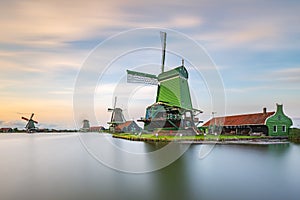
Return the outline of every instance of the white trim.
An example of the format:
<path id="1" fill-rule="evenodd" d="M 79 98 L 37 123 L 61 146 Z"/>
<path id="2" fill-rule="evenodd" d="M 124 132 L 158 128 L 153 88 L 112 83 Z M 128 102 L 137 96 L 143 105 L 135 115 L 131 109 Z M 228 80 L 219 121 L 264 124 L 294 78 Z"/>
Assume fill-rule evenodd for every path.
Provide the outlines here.
<path id="1" fill-rule="evenodd" d="M 276 129 L 278 128 L 277 125 L 273 125 L 273 133 L 277 133 L 278 130 Z M 274 130 L 275 127 L 275 132 Z"/>
<path id="2" fill-rule="evenodd" d="M 286 126 L 286 125 L 282 125 L 282 132 L 287 132 L 286 129 L 287 131 Z"/>
<path id="3" fill-rule="evenodd" d="M 177 78 L 180 78 L 182 76 L 175 74 L 177 75 L 172 76 L 168 78 L 162 79 L 164 80 L 159 80 L 160 83 L 170 80 Z M 182 78 L 186 80 L 183 76 Z"/>

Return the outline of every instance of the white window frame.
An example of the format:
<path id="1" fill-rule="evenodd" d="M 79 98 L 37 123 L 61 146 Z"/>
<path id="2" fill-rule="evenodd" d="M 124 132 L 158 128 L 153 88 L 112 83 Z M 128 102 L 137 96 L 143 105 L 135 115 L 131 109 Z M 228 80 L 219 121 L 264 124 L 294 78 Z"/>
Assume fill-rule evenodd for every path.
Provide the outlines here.
<path id="1" fill-rule="evenodd" d="M 277 133 L 277 125 L 274 125 L 273 128 L 273 132 L 276 133 Z"/>
<path id="2" fill-rule="evenodd" d="M 282 132 L 286 132 L 286 125 L 283 125 L 282 128 Z"/>

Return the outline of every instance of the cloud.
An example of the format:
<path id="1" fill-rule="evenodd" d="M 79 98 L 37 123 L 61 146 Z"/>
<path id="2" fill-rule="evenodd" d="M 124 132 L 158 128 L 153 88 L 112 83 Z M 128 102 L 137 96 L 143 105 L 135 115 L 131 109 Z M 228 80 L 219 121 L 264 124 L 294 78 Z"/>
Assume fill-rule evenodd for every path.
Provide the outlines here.
<path id="1" fill-rule="evenodd" d="M 300 30 L 298 18 L 299 14 L 299 3 L 295 4 L 291 1 L 287 1 L 286 3 L 276 2 L 270 4 L 270 2 L 252 1 L 242 1 L 238 2 L 232 1 L 226 1 L 215 4 L 211 4 L 210 9 L 204 10 L 200 12 L 204 21 L 203 26 L 193 33 L 192 37 L 193 37 L 202 42 L 211 49 L 224 51 L 224 50 L 233 48 L 237 49 L 261 51 L 268 51 L 278 49 L 298 49 L 299 45 L 298 34 Z M 209 5 L 204 3 L 203 8 L 207 7 Z M 212 11 L 212 13 L 207 13 Z"/>
<path id="2" fill-rule="evenodd" d="M 2 33 L 0 37 L 0 41 L 35 46 L 56 47 L 64 45 L 64 41 L 70 41 L 85 37 L 91 36 L 99 28 L 106 28 L 108 24 L 113 24 L 118 21 L 113 19 L 118 17 L 118 12 L 112 1 L 108 2 L 104 4 L 98 1 L 90 1 L 89 3 L 80 1 L 73 1 L 71 6 L 69 1 L 27 1 L 25 2 L 15 1 L 8 4 L 6 9 L 1 9 L 2 14 L 0 20 L 0 24 L 2 24 Z M 115 15 L 111 15 L 111 13 L 115 13 Z"/>
<path id="3" fill-rule="evenodd" d="M 256 74 L 251 74 L 251 79 L 241 80 L 230 80 L 230 86 L 225 87 L 226 93 L 243 94 L 249 93 L 251 94 L 259 92 L 264 92 L 270 95 L 270 91 L 274 91 L 272 95 L 276 95 L 276 92 L 284 90 L 289 91 L 298 91 L 300 83 L 300 68 L 291 67 L 289 68 L 284 68 L 274 69 L 271 71 L 262 71 Z M 236 82 L 239 82 L 239 85 L 236 85 Z M 299 94 L 294 94 L 297 95 Z"/>
<path id="4" fill-rule="evenodd" d="M 10 121 L 2 121 L 0 122 L 0 126 L 5 127 L 17 128 L 22 129 L 25 127 L 26 123 L 25 123 L 20 120 L 12 120 Z"/>
<path id="5" fill-rule="evenodd" d="M 197 37 L 200 41 L 206 40 L 218 44 L 218 46 L 232 46 L 240 44 L 255 44 L 256 48 L 268 48 L 273 46 L 279 42 L 281 44 L 287 35 L 299 32 L 299 26 L 295 26 L 297 22 L 297 9 L 298 5 L 294 6 L 290 2 L 286 2 L 282 5 L 278 3 L 270 7 L 270 3 L 263 3 L 259 1 L 243 1 L 243 3 L 232 1 L 221 2 L 217 1 L 190 1 L 186 2 L 176 1 L 160 1 L 142 2 L 134 0 L 126 1 L 91 1 L 87 2 L 81 1 L 55 1 L 19 1 L 3 2 L 1 7 L 0 22 L 2 30 L 0 38 L 0 42 L 7 43 L 13 43 L 47 48 L 56 47 L 63 47 L 68 45 L 68 41 L 74 41 L 92 38 L 101 38 L 106 37 L 117 31 L 126 30 L 131 28 L 155 26 L 156 27 L 166 27 L 183 30 L 192 28 L 193 36 Z"/>
<path id="6" fill-rule="evenodd" d="M 254 56 L 244 54 L 255 52 L 281 50 L 297 50 L 299 46 L 299 4 L 291 1 L 270 3 L 256 0 L 252 1 L 207 1 L 191 0 L 187 1 L 173 0 L 161 1 L 157 0 L 145 2 L 136 0 L 122 1 L 118 0 L 100 1 L 36 1 L 32 0 L 26 1 L 11 0 L 13 1 L 2 1 L 0 9 L 0 23 L 1 27 L 0 42 L 0 89 L 2 96 L 0 100 L 2 105 L 9 105 L 1 109 L 2 112 L 7 112 L 11 109 L 30 111 L 36 109 L 40 112 L 45 112 L 43 121 L 52 120 L 57 112 L 58 118 L 53 120 L 60 122 L 67 117 L 72 118 L 72 114 L 65 114 L 72 112 L 72 92 L 78 71 L 92 48 L 104 39 L 121 31 L 139 27 L 166 27 L 181 31 L 201 43 L 209 50 L 222 52 L 222 55 L 236 61 L 238 56 Z M 244 70 L 242 78 L 251 73 L 251 79 L 239 80 L 236 74 L 237 67 L 223 62 L 217 63 L 223 66 L 229 66 L 221 69 L 222 73 L 232 73 L 228 82 L 233 82 L 227 90 L 236 94 L 240 93 L 271 90 L 275 88 L 299 89 L 299 67 L 281 67 L 277 70 L 271 66 L 268 72 L 258 73 L 264 75 L 255 75 L 253 71 Z M 154 53 L 151 59 L 146 60 L 152 55 L 141 52 L 115 63 L 114 68 L 107 71 L 107 81 L 100 91 L 96 90 L 96 97 L 101 94 L 109 96 L 108 101 L 102 107 L 110 106 L 115 85 L 111 82 L 118 82 L 121 76 L 125 74 L 125 69 L 140 66 L 142 62 L 160 63 L 160 58 Z M 132 95 L 138 100 L 142 97 L 152 98 L 152 93 L 146 87 Z M 109 55 L 118 47 L 118 43 L 106 49 L 105 56 Z M 225 53 L 231 51 L 239 55 L 234 58 Z M 210 65 L 202 65 L 203 71 L 209 71 Z M 177 63 L 168 56 L 168 64 Z M 255 62 L 265 62 L 254 55 Z M 174 41 L 167 46 L 177 45 L 182 46 Z M 153 44 L 151 39 L 143 41 L 148 44 Z M 140 63 L 133 56 L 143 59 Z M 121 90 L 120 97 L 127 94 Z M 87 84 L 90 76 L 85 76 Z M 160 41 L 155 42 L 159 48 Z M 250 64 L 247 59 L 242 61 Z M 131 40 L 123 41 L 129 44 Z M 145 102 L 137 102 L 141 105 Z M 129 66 L 124 66 L 125 62 Z M 2 114 L 3 119 L 6 114 Z M 192 54 L 196 52 L 188 52 Z"/>
<path id="7" fill-rule="evenodd" d="M 232 95 L 232 93 L 249 94 L 260 91 L 264 91 L 274 89 L 271 86 L 261 85 L 257 86 L 253 86 L 249 87 L 245 86 L 237 87 L 231 87 L 225 88 L 225 92 L 228 94 Z"/>
<path id="8" fill-rule="evenodd" d="M 86 51 L 78 50 L 69 51 L 60 49 L 56 52 L 34 51 L 22 51 L 18 50 L 10 53 L 0 53 L 0 72 L 0 89 L 5 98 L 10 97 L 16 97 L 21 98 L 25 96 L 29 97 L 30 95 L 33 100 L 41 98 L 52 97 L 46 94 L 52 94 L 56 91 L 69 91 L 69 88 L 73 88 L 78 71 L 84 58 L 87 54 Z"/>
<path id="9" fill-rule="evenodd" d="M 236 26 L 229 28 L 212 30 L 207 33 L 199 33 L 193 37 L 202 42 L 206 44 L 206 46 L 212 49 L 216 49 L 220 50 L 236 48 L 243 48 L 255 50 L 273 50 L 277 48 L 297 48 L 289 43 L 285 42 L 287 39 L 287 34 L 281 29 L 285 29 L 285 27 L 280 26 L 277 24 L 270 24 L 268 20 L 262 21 L 264 22 L 260 23 L 254 21 L 249 23 L 243 24 L 236 23 Z M 234 19 L 231 23 L 235 24 Z"/>
<path id="10" fill-rule="evenodd" d="M 87 2 L 81 1 L 72 1 L 71 5 L 69 1 L 22 1 L 2 2 L 0 18 L 1 29 L 0 42 L 5 43 L 24 45 L 34 47 L 52 48 L 55 47 L 66 47 L 68 41 L 73 41 L 98 37 L 109 36 L 114 29 L 119 30 L 138 27 L 149 26 L 156 26 L 180 28 L 198 26 L 202 21 L 196 16 L 183 14 L 167 19 L 161 20 L 159 16 L 156 16 L 146 23 L 144 14 L 134 14 L 134 12 L 128 12 L 132 6 L 137 4 L 136 0 L 131 2 L 113 1 L 91 1 Z M 144 7 L 144 4 L 138 6 Z"/>
<path id="11" fill-rule="evenodd" d="M 299 85 L 300 83 L 300 68 L 298 67 L 296 68 L 289 68 L 279 69 L 277 70 L 272 72 L 270 76 L 271 76 L 280 81 L 288 83 L 295 84 Z"/>
<path id="12" fill-rule="evenodd" d="M 271 71 L 263 71 L 262 73 L 254 75 L 253 76 L 254 81 L 260 84 L 267 88 L 265 89 L 277 91 L 282 90 L 291 91 L 296 90 L 296 91 L 300 89 L 299 87 L 300 83 L 300 68 L 298 67 L 284 67 L 280 68 L 274 69 Z M 294 95 L 298 95 L 297 93 Z"/>
<path id="13" fill-rule="evenodd" d="M 49 91 L 49 94 L 58 95 L 73 95 L 73 93 L 74 89 L 72 88 L 61 88 L 60 86 L 59 90 Z"/>

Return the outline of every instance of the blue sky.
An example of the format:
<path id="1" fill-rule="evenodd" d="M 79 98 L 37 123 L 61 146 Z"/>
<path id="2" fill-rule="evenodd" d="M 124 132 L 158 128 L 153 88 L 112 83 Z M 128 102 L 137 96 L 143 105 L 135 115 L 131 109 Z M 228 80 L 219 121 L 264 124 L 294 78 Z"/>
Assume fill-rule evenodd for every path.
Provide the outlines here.
<path id="1" fill-rule="evenodd" d="M 73 112 L 73 94 L 77 76 L 87 58 L 98 44 L 121 32 L 137 28 L 152 27 L 171 29 L 179 32 L 193 39 L 203 47 L 216 65 L 223 82 L 226 99 L 226 113 L 230 114 L 260 112 L 264 106 L 269 110 L 275 110 L 275 103 L 283 103 L 286 114 L 292 117 L 296 126 L 300 127 L 300 110 L 299 106 L 300 90 L 300 25 L 299 19 L 300 1 L 272 1 L 244 0 L 216 1 L 212 0 L 162 1 L 115 0 L 105 1 L 55 1 L 17 1 L 0 1 L 0 23 L 1 27 L 0 42 L 0 90 L 1 94 L 0 105 L 0 126 L 22 127 L 26 124 L 20 119 L 22 115 L 29 116 L 31 112 L 35 112 L 35 117 L 40 123 L 40 127 L 67 128 L 75 128 Z M 112 105 L 113 97 L 112 91 L 125 74 L 126 66 L 139 67 L 144 59 L 149 63 L 160 64 L 160 51 L 149 52 L 148 59 L 142 55 L 136 54 L 141 60 L 135 63 L 128 58 L 115 62 L 107 79 L 105 87 L 97 87 L 95 94 L 95 111 L 98 122 L 93 122 L 93 125 L 99 124 L 104 125 L 110 119 L 106 108 Z M 127 107 L 126 116 L 132 120 L 144 115 L 144 108 L 153 102 L 152 97 L 156 87 L 141 87 L 132 96 L 132 103 L 123 106 L 120 98 L 120 106 Z M 200 117 L 205 120 L 211 117 L 212 108 L 209 104 L 209 94 L 197 92 L 197 88 L 206 87 L 200 82 L 191 78 L 191 89 L 193 94 L 198 101 L 196 105 L 205 112 Z M 167 64 L 172 68 L 181 59 L 168 53 Z M 115 69 L 119 69 L 125 73 L 117 76 Z M 159 32 L 157 41 L 152 40 L 159 49 Z M 143 41 L 145 45 L 151 43 L 151 39 Z M 137 42 L 133 39 L 125 42 Z M 118 48 L 119 44 L 110 48 Z M 171 46 L 172 40 L 166 45 Z"/>

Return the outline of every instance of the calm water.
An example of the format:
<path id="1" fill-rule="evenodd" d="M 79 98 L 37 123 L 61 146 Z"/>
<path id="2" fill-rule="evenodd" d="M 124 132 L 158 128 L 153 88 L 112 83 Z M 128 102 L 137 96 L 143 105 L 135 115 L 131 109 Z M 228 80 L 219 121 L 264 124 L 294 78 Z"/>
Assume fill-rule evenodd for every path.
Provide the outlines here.
<path id="1" fill-rule="evenodd" d="M 120 172 L 104 165 L 96 159 L 99 151 L 113 159 L 117 164 L 132 165 L 146 165 L 150 164 L 146 157 L 142 164 L 126 159 L 107 147 L 107 136 L 99 134 L 93 134 L 81 135 L 81 141 L 77 134 L 60 134 L 56 135 L 44 134 L 0 134 L 0 184 L 0 200 L 13 199 L 31 200 L 38 199 L 125 199 L 192 199 L 217 200 L 224 199 L 228 200 L 239 199 L 270 199 L 274 200 L 278 199 L 300 199 L 300 146 L 293 144 L 269 145 L 216 145 L 210 154 L 203 159 L 198 158 L 202 145 L 192 145 L 178 160 L 167 167 L 157 171 L 146 173 L 136 174 Z M 134 152 L 143 152 L 154 151 L 159 146 L 152 144 L 113 139 L 109 141 L 118 147 Z M 84 147 L 82 141 L 89 145 Z"/>

